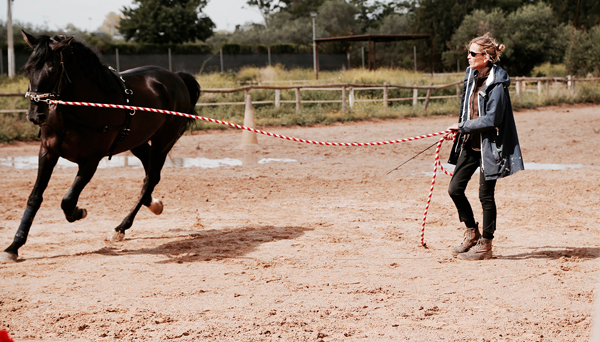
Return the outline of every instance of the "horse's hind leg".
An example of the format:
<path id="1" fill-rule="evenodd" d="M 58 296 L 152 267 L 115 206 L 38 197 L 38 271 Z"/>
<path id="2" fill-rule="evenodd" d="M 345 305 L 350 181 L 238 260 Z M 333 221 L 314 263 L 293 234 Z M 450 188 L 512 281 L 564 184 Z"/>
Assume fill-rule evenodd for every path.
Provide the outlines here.
<path id="1" fill-rule="evenodd" d="M 43 201 L 43 194 L 49 182 L 53 170 L 58 160 L 59 156 L 49 153 L 44 147 L 40 147 L 39 162 L 37 178 L 34 186 L 27 202 L 27 206 L 14 238 L 13 242 L 0 256 L 0 262 L 13 262 L 17 260 L 18 254 L 18 249 L 26 243 L 27 237 L 34 218 Z"/>
<path id="2" fill-rule="evenodd" d="M 99 160 L 91 160 L 93 161 L 88 161 L 79 165 L 79 169 L 73 184 L 67 193 L 63 198 L 61 204 L 62 209 L 68 222 L 73 222 L 84 218 L 88 215 L 85 209 L 77 207 L 77 203 L 80 195 L 84 188 L 92 178 L 97 169 Z"/>
<path id="3" fill-rule="evenodd" d="M 141 193 L 135 206 L 119 225 L 115 229 L 115 233 L 112 237 L 112 241 L 121 241 L 124 237 L 124 232 L 132 226 L 134 219 L 143 204 L 152 208 L 153 200 L 151 195 L 155 187 L 160 181 L 160 174 L 169 150 L 174 144 L 176 139 L 168 146 L 156 147 L 155 145 L 151 147 L 136 148 L 134 153 L 141 160 L 145 167 L 146 173 Z M 161 203 L 159 207 L 163 207 Z M 145 157 L 147 155 L 147 160 Z"/>
<path id="4" fill-rule="evenodd" d="M 149 170 L 150 152 L 151 148 L 149 144 L 145 143 L 131 150 L 132 153 L 141 161 L 147 178 Z M 151 192 L 144 197 L 142 204 L 150 209 L 154 214 L 159 215 L 163 212 L 163 206 L 162 201 L 155 199 L 151 197 Z"/>

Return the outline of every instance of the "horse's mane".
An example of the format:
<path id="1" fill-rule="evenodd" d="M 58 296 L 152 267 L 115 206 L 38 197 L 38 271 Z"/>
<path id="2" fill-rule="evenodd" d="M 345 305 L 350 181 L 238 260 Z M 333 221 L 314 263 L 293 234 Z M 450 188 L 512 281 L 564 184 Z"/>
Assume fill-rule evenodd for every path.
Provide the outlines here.
<path id="1" fill-rule="evenodd" d="M 70 48 L 73 53 L 73 61 L 78 64 L 79 68 L 91 79 L 99 83 L 103 86 L 108 84 L 110 73 L 105 65 L 101 62 L 99 54 L 95 49 L 90 47 L 86 44 L 74 38 L 69 44 Z M 61 35 L 56 35 L 52 37 L 46 35 L 36 36 L 37 44 L 32 54 L 23 68 L 29 72 L 34 69 L 42 67 L 45 62 L 49 59 L 52 53 L 51 43 L 61 41 L 69 37 Z"/>

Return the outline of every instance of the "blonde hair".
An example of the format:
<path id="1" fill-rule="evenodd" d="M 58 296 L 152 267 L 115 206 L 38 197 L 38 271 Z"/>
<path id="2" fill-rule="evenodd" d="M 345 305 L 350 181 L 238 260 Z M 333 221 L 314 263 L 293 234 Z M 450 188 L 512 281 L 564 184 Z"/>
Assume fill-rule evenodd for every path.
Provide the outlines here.
<path id="1" fill-rule="evenodd" d="M 491 37 L 489 32 L 482 36 L 478 37 L 472 39 L 467 46 L 467 50 L 472 44 L 476 44 L 482 46 L 483 51 L 490 56 L 490 61 L 493 63 L 499 62 L 501 53 L 505 48 L 505 44 L 500 44 L 492 37 Z"/>

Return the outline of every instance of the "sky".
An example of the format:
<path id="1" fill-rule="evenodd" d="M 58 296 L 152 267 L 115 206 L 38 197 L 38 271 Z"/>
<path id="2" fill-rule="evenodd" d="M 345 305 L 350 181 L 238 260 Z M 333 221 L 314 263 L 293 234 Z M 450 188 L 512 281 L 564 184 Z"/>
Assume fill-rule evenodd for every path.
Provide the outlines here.
<path id="1" fill-rule="evenodd" d="M 102 24 L 107 14 L 113 12 L 120 14 L 120 10 L 125 6 L 130 7 L 134 4 L 132 0 L 14 0 L 11 4 L 13 22 L 31 23 L 33 27 L 46 26 L 51 29 L 63 29 L 70 23 L 79 29 L 91 32 L 96 31 Z M 240 25 L 247 22 L 262 23 L 263 19 L 259 11 L 255 8 L 251 8 L 246 4 L 246 0 L 209 0 L 207 6 L 203 9 L 203 13 L 210 17 L 216 25 L 216 30 L 234 31 L 236 25 Z M 8 16 L 8 0 L 0 0 L 0 20 L 6 23 Z"/>

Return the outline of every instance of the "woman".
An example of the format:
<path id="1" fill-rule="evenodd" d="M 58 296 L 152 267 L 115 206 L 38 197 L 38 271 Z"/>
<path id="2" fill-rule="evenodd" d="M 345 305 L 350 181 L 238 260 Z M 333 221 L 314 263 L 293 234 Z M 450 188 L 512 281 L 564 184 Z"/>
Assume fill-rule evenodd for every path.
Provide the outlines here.
<path id="1" fill-rule="evenodd" d="M 496 206 L 494 196 L 496 180 L 524 169 L 508 88 L 511 82 L 506 71 L 494 64 L 498 61 L 505 45 L 500 45 L 488 34 L 472 39 L 467 57 L 469 64 L 465 77 L 458 123 L 450 127 L 451 133 L 446 138 L 455 140 L 448 163 L 456 165 L 449 187 L 449 193 L 457 208 L 460 221 L 465 223 L 466 229 L 462 243 L 451 250 L 452 254 L 466 260 L 480 260 L 492 258 L 492 243 L 496 226 Z M 479 196 L 483 211 L 483 225 L 481 234 L 475 220 L 471 206 L 465 195 L 467 183 L 478 168 L 480 169 L 479 182 Z"/>

